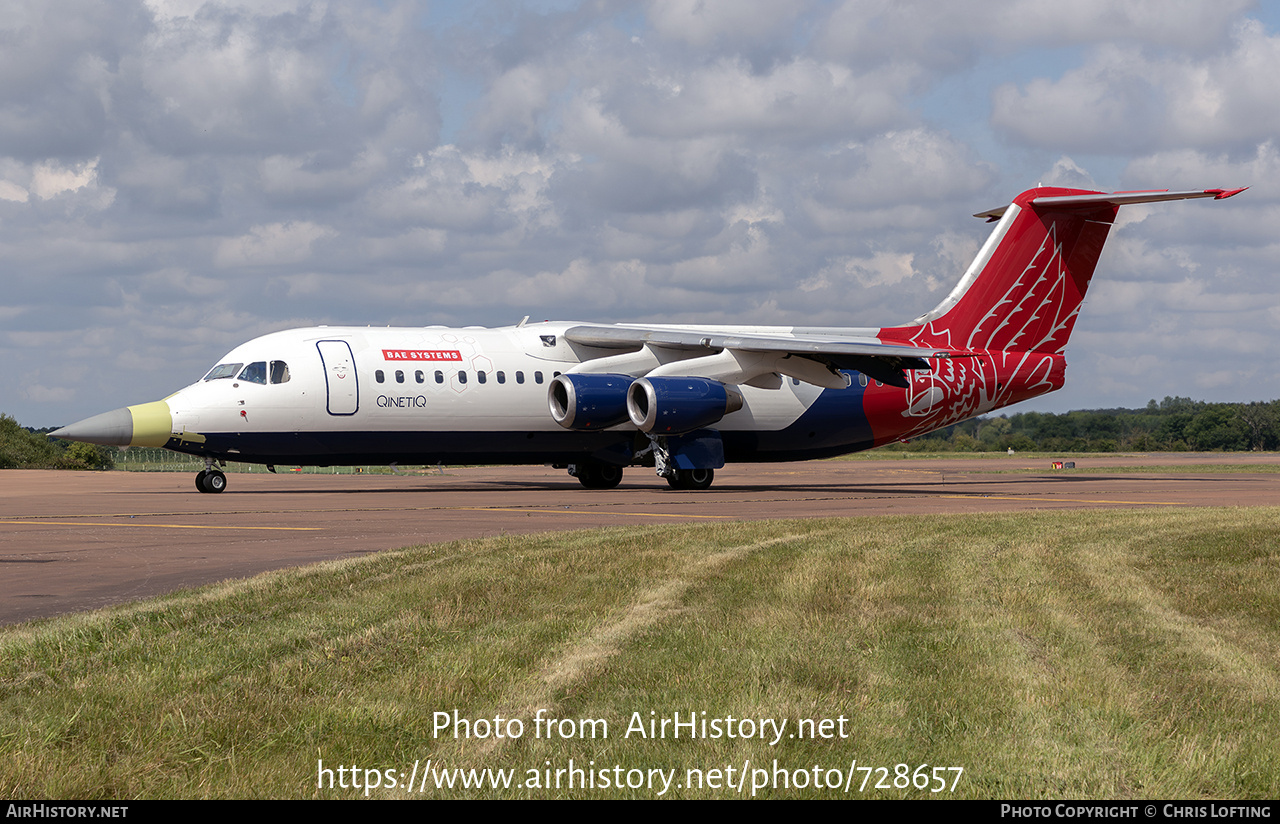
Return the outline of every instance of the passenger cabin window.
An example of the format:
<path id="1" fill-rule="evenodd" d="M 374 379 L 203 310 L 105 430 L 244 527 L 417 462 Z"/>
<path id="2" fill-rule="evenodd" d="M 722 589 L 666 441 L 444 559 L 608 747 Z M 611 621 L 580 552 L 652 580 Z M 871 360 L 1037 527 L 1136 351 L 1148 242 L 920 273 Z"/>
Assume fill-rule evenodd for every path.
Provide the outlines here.
<path id="1" fill-rule="evenodd" d="M 270 361 L 270 383 L 275 384 L 287 383 L 290 379 L 290 373 L 287 364 L 283 361 Z"/>
<path id="2" fill-rule="evenodd" d="M 487 379 L 485 371 L 482 370 L 477 372 L 477 379 L 479 384 L 485 384 Z"/>
<path id="3" fill-rule="evenodd" d="M 541 371 L 535 371 L 534 375 L 535 383 L 539 384 L 543 384 L 543 375 Z"/>
<path id="4" fill-rule="evenodd" d="M 405 380 L 405 376 L 403 370 L 396 370 L 395 374 L 396 382 L 402 384 Z"/>
<path id="5" fill-rule="evenodd" d="M 253 362 L 246 366 L 237 378 L 242 381 L 266 385 L 267 381 L 267 367 L 266 362 Z"/>
<path id="6" fill-rule="evenodd" d="M 467 383 L 467 375 L 466 371 L 461 371 L 457 374 L 459 374 L 459 381 L 462 385 Z"/>
<path id="7" fill-rule="evenodd" d="M 418 384 L 424 383 L 425 379 L 424 372 L 421 370 L 416 370 L 415 373 L 415 379 Z"/>
<path id="8" fill-rule="evenodd" d="M 500 370 L 496 372 L 496 379 L 499 384 L 505 384 L 505 375 L 503 371 Z"/>
<path id="9" fill-rule="evenodd" d="M 235 377 L 240 370 L 243 364 L 239 363 L 229 363 L 216 366 L 204 377 L 204 381 Z"/>
<path id="10" fill-rule="evenodd" d="M 375 370 L 375 379 L 377 383 L 383 383 L 385 380 L 385 376 L 383 370 Z"/>
<path id="11" fill-rule="evenodd" d="M 434 374 L 436 384 L 444 384 L 444 376 L 442 371 L 436 370 Z"/>
<path id="12" fill-rule="evenodd" d="M 525 379 L 524 375 L 522 371 L 516 371 L 516 383 L 521 385 L 524 383 Z"/>

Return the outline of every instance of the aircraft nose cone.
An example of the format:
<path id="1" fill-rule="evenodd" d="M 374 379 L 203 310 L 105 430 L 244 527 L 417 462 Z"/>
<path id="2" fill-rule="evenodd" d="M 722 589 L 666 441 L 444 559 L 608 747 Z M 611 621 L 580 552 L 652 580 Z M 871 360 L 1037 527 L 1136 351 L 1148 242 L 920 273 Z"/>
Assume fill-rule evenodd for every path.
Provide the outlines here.
<path id="1" fill-rule="evenodd" d="M 163 446 L 171 438 L 172 418 L 168 404 L 161 401 L 122 408 L 91 417 L 52 432 L 50 436 L 70 440 L 103 445 L 126 446 Z"/>
<path id="2" fill-rule="evenodd" d="M 51 432 L 49 436 L 75 441 L 97 444 L 123 446 L 130 445 L 133 434 L 133 418 L 128 408 L 122 408 L 97 415 Z"/>

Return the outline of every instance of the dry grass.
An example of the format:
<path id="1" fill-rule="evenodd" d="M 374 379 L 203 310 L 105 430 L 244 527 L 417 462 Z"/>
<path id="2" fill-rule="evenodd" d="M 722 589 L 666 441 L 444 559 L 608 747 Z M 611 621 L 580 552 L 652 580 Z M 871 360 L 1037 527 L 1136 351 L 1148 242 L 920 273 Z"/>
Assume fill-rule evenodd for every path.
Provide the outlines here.
<path id="1" fill-rule="evenodd" d="M 476 790 L 421 788 L 426 768 L 513 769 L 515 784 L 556 768 L 675 770 L 667 796 L 730 797 L 736 790 L 684 787 L 688 770 L 773 768 L 804 771 L 807 787 L 765 787 L 759 795 L 844 795 L 812 787 L 813 769 L 885 766 L 890 784 L 897 764 L 964 767 L 955 794 L 966 797 L 1168 797 L 1271 798 L 1280 796 L 1280 575 L 1276 509 L 1182 509 L 923 518 L 871 518 L 608 530 L 453 543 L 268 575 L 102 612 L 0 631 L 0 797 L 338 797 L 364 794 L 361 790 L 317 788 L 317 764 L 397 771 L 398 784 L 419 764 L 414 788 L 372 789 L 376 797 L 653 797 L 658 790 L 596 788 Z M 787 721 L 782 740 L 624 736 L 632 717 L 659 720 L 674 713 Z M 436 711 L 465 719 L 518 718 L 526 725 L 521 738 L 458 738 L 436 728 Z M 609 737 L 535 738 L 534 717 L 607 721 Z M 791 739 L 800 720 L 841 719 L 846 737 Z M 858 789 L 864 774 L 856 771 L 852 796 L 913 797 L 928 791 Z"/>

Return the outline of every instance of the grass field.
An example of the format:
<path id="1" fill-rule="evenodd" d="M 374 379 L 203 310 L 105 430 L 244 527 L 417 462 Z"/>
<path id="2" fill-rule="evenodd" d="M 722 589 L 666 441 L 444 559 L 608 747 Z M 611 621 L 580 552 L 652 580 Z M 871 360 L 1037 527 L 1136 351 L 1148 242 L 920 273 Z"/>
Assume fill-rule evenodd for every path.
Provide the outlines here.
<path id="1" fill-rule="evenodd" d="M 368 790 L 370 797 L 741 797 L 764 797 L 1280 798 L 1280 509 L 1180 509 L 767 522 L 605 530 L 436 545 L 261 576 L 101 612 L 0 629 L 0 797 L 344 797 L 365 795 L 354 783 L 414 783 Z M 640 738 L 631 724 L 674 717 L 720 720 L 721 737 Z M 455 770 L 512 770 L 510 789 L 464 789 Z M 571 762 L 595 788 L 565 787 Z M 574 723 L 535 728 L 539 714 Z M 817 788 L 852 776 L 851 790 Z"/>
<path id="2" fill-rule="evenodd" d="M 1135 465 L 1146 466 L 1143 461 L 1150 458 L 1182 455 L 1189 456 L 1220 455 L 1224 459 L 1223 464 L 1228 466 L 1232 459 L 1241 457 L 1264 458 L 1280 461 L 1280 452 L 1228 452 L 1224 451 L 1210 452 L 1060 452 L 1020 451 L 1011 455 L 1002 451 L 976 452 L 951 452 L 905 451 L 888 448 L 879 448 L 838 456 L 829 460 L 837 461 L 898 460 L 909 461 L 930 460 L 989 462 L 993 463 L 1030 460 L 1044 461 L 1065 460 L 1085 461 L 1101 459 L 1128 458 L 1133 460 Z M 1198 467 L 1202 464 L 1190 462 L 1186 465 Z"/>
<path id="3" fill-rule="evenodd" d="M 1234 463 L 1208 464 L 1195 464 L 1134 465 L 1122 466 L 1087 466 L 1068 469 L 1036 468 L 1020 468 L 1002 469 L 995 467 L 977 467 L 972 471 L 983 474 L 1104 474 L 1110 475 L 1129 474 L 1273 474 L 1280 473 L 1280 464 Z"/>

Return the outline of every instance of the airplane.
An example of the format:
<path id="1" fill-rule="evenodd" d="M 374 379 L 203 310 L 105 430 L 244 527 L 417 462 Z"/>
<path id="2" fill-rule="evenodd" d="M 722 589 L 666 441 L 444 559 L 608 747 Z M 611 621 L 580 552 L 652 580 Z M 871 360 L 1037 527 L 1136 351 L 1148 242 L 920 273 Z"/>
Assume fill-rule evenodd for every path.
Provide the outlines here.
<path id="1" fill-rule="evenodd" d="M 649 466 L 677 490 L 706 490 L 726 462 L 774 462 L 831 457 L 905 440 L 1059 389 L 1064 385 L 1064 351 L 1111 225 L 1123 205 L 1201 198 L 1226 199 L 1243 189 L 1115 192 L 1039 187 L 1019 194 L 1010 205 L 974 215 L 995 223 L 992 233 L 953 290 L 936 308 L 903 325 L 877 328 L 546 322 L 499 328 L 371 328 L 322 326 L 267 334 L 234 348 L 197 382 L 159 401 L 118 409 L 60 428 L 51 437 L 106 445 L 161 447 L 205 459 L 195 487 L 204 494 L 224 491 L 226 461 L 275 465 L 434 464 L 547 464 L 566 469 L 587 489 L 614 489 L 628 466 Z"/>

